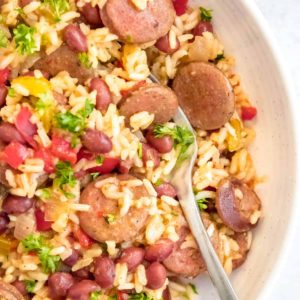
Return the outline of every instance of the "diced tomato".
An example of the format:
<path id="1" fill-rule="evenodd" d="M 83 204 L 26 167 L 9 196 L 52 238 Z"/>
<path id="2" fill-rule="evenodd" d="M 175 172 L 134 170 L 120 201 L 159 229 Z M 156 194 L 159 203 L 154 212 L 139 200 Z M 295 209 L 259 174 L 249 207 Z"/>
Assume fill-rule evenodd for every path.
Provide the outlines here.
<path id="1" fill-rule="evenodd" d="M 3 68 L 5 69 L 1 69 L 0 72 L 0 84 L 5 84 L 8 79 L 10 74 L 10 70 L 7 68 Z"/>
<path id="2" fill-rule="evenodd" d="M 28 156 L 28 152 L 27 148 L 23 145 L 17 142 L 12 142 L 7 146 L 6 146 L 3 152 L 5 155 L 6 156 L 5 161 L 12 167 L 16 169 L 20 165 L 22 164 L 27 157 Z"/>
<path id="3" fill-rule="evenodd" d="M 242 120 L 246 121 L 247 120 L 252 120 L 257 114 L 257 109 L 254 107 L 248 106 L 250 107 L 242 106 L 241 109 L 241 114 Z"/>
<path id="4" fill-rule="evenodd" d="M 121 60 L 117 60 L 115 63 L 116 67 L 118 68 L 122 68 L 123 69 L 124 68 L 123 64 Z"/>
<path id="5" fill-rule="evenodd" d="M 146 81 L 144 80 L 137 82 L 132 88 L 124 90 L 121 90 L 121 95 L 124 97 L 140 88 L 141 87 L 146 84 Z"/>
<path id="6" fill-rule="evenodd" d="M 74 226 L 73 228 L 73 232 L 74 236 L 78 241 L 83 248 L 88 248 L 92 246 L 93 242 L 93 240 L 78 226 Z"/>
<path id="7" fill-rule="evenodd" d="M 33 116 L 27 107 L 23 107 L 17 116 L 16 120 L 15 125 L 18 130 L 29 144 L 35 148 L 36 147 L 36 143 L 33 138 L 33 137 L 37 132 L 37 127 L 35 124 L 31 123 L 30 118 Z"/>
<path id="8" fill-rule="evenodd" d="M 54 158 L 49 148 L 43 148 L 43 147 L 35 151 L 34 156 L 34 157 L 42 159 L 44 162 L 44 168 L 45 172 L 49 173 L 53 173 L 54 171 Z"/>
<path id="9" fill-rule="evenodd" d="M 57 136 L 53 136 L 52 140 L 51 151 L 53 155 L 57 157 L 61 160 L 65 161 L 69 161 L 71 164 L 75 164 L 77 160 L 77 155 L 76 150 L 72 149 L 71 144 L 63 138 Z"/>
<path id="10" fill-rule="evenodd" d="M 120 300 L 127 300 L 128 298 L 128 294 L 122 291 L 117 291 L 117 299 Z"/>
<path id="11" fill-rule="evenodd" d="M 188 0 L 173 0 L 174 10 L 175 8 L 176 14 L 177 16 L 181 16 L 182 15 L 186 12 L 188 3 Z"/>
<path id="12" fill-rule="evenodd" d="M 85 148 L 81 148 L 78 153 L 77 156 L 77 161 L 78 161 L 84 158 L 85 159 L 90 160 L 94 159 L 94 155 L 95 157 L 94 153 L 92 153 L 86 149 Z"/>
<path id="13" fill-rule="evenodd" d="M 45 215 L 43 211 L 39 209 L 36 209 L 35 212 L 36 223 L 36 227 L 38 231 L 47 231 L 51 229 L 52 222 L 48 221 L 45 220 Z"/>
<path id="14" fill-rule="evenodd" d="M 120 158 L 112 157 L 105 157 L 103 162 L 102 165 L 97 166 L 89 169 L 87 171 L 90 173 L 94 173 L 107 174 L 111 173 L 114 169 L 118 167 L 120 163 Z"/>

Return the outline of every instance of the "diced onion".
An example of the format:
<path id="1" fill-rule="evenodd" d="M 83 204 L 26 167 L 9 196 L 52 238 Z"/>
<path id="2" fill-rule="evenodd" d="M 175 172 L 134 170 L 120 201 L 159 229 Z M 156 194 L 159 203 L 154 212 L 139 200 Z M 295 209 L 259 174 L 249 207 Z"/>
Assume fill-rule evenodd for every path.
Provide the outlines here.
<path id="1" fill-rule="evenodd" d="M 18 216 L 15 223 L 14 237 L 19 240 L 21 240 L 28 236 L 30 234 L 34 233 L 36 228 L 36 223 L 35 218 L 33 212 L 27 212 L 29 213 L 25 213 Z"/>

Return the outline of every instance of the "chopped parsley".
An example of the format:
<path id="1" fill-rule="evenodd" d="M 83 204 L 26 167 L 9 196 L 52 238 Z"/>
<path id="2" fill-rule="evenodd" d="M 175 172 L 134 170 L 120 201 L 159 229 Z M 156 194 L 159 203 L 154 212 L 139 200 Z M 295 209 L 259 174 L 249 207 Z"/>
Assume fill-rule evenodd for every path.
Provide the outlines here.
<path id="1" fill-rule="evenodd" d="M 89 67 L 90 69 L 92 65 L 90 61 L 89 60 L 88 54 L 86 52 L 82 52 L 78 54 L 78 59 L 81 65 L 89 69 Z"/>
<path id="2" fill-rule="evenodd" d="M 8 96 L 13 97 L 15 96 L 15 90 L 14 89 L 10 87 L 8 90 Z"/>
<path id="3" fill-rule="evenodd" d="M 99 178 L 100 173 L 98 172 L 93 173 L 89 174 L 91 175 L 93 180 L 95 180 L 98 176 Z"/>
<path id="4" fill-rule="evenodd" d="M 74 177 L 74 172 L 71 166 L 70 162 L 67 161 L 65 162 L 60 161 L 56 164 L 55 169 L 56 167 L 55 174 L 56 176 L 53 182 L 54 186 L 54 187 L 58 187 L 63 191 L 65 196 L 70 199 L 74 197 L 74 195 L 66 191 L 65 192 L 65 187 L 68 186 L 73 187 L 76 185 L 77 181 L 75 175 Z"/>
<path id="5" fill-rule="evenodd" d="M 210 22 L 212 18 L 212 10 L 210 9 L 205 9 L 204 7 L 200 7 L 200 13 L 201 19 L 202 21 L 206 21 Z"/>
<path id="6" fill-rule="evenodd" d="M 42 188 L 44 189 L 40 189 L 39 192 L 39 197 L 43 199 L 50 199 L 52 194 L 51 189 L 49 188 Z"/>
<path id="7" fill-rule="evenodd" d="M 96 159 L 95 158 L 97 164 L 102 165 L 104 161 L 104 157 L 102 156 L 97 156 Z"/>
<path id="8" fill-rule="evenodd" d="M 7 36 L 6 36 L 4 31 L 0 29 L 0 48 L 6 48 L 8 43 L 8 39 Z"/>
<path id="9" fill-rule="evenodd" d="M 216 58 L 214 60 L 215 63 L 217 63 L 222 60 L 225 59 L 224 53 L 220 54 L 218 54 Z"/>
<path id="10" fill-rule="evenodd" d="M 23 8 L 17 8 L 15 9 L 18 13 L 19 14 L 22 16 L 24 16 L 25 13 L 24 12 Z"/>
<path id="11" fill-rule="evenodd" d="M 91 293 L 89 299 L 90 300 L 98 300 L 101 295 L 102 295 L 101 291 L 95 291 Z"/>
<path id="12" fill-rule="evenodd" d="M 49 132 L 55 112 L 55 108 L 56 108 L 54 100 L 53 102 L 53 97 L 50 96 L 49 93 L 44 94 L 40 95 L 39 99 L 35 102 L 35 110 L 43 124 L 45 128 L 46 132 Z"/>
<path id="13" fill-rule="evenodd" d="M 173 128 L 169 127 L 165 125 L 156 125 L 153 130 L 154 134 L 157 138 L 160 138 L 164 136 L 171 136 L 173 139 L 175 148 L 180 150 L 179 151 L 178 162 L 181 162 L 186 159 L 188 155 L 187 151 L 190 146 L 194 143 L 194 137 L 192 132 L 188 129 L 177 125 Z"/>
<path id="14" fill-rule="evenodd" d="M 116 216 L 113 214 L 108 214 L 104 216 L 104 218 L 107 224 L 111 224 L 115 222 L 116 220 Z"/>
<path id="15" fill-rule="evenodd" d="M 192 283 L 189 283 L 189 285 L 192 289 L 195 294 L 199 294 L 198 293 L 196 286 Z"/>
<path id="16" fill-rule="evenodd" d="M 129 299 L 132 300 L 152 300 L 153 298 L 149 296 L 144 292 L 140 293 L 137 293 L 130 295 Z"/>
<path id="17" fill-rule="evenodd" d="M 16 45 L 16 47 L 18 50 L 22 55 L 26 55 L 31 54 L 38 50 L 34 39 L 35 28 L 28 26 L 24 24 L 20 24 L 15 28 L 13 30 L 14 38 Z"/>
<path id="18" fill-rule="evenodd" d="M 21 242 L 26 252 L 33 252 L 37 253 L 42 266 L 42 270 L 46 273 L 51 273 L 55 272 L 58 268 L 60 260 L 60 257 L 56 255 L 51 255 L 50 253 L 52 249 L 52 247 L 48 245 L 43 236 L 39 234 L 31 234 L 21 241 Z"/>
<path id="19" fill-rule="evenodd" d="M 80 140 L 77 135 L 73 135 L 71 139 L 71 148 L 73 149 L 77 147 L 77 146 L 80 142 Z"/>
<path id="20" fill-rule="evenodd" d="M 207 207 L 208 200 L 204 198 L 200 198 L 202 199 L 196 199 L 197 204 L 200 210 L 204 210 L 208 208 Z"/>
<path id="21" fill-rule="evenodd" d="M 33 293 L 36 285 L 36 282 L 32 280 L 33 281 L 29 280 L 26 280 L 24 281 L 26 290 L 28 293 Z"/>
<path id="22" fill-rule="evenodd" d="M 80 110 L 75 114 L 72 113 L 68 111 L 64 113 L 59 113 L 56 118 L 56 122 L 58 127 L 62 129 L 66 130 L 72 133 L 81 134 L 85 128 L 86 126 L 86 119 L 93 110 L 94 109 L 94 105 L 87 99 L 85 102 L 85 107 L 81 110 Z"/>
<path id="23" fill-rule="evenodd" d="M 163 181 L 160 177 L 154 184 L 154 186 L 158 187 L 159 186 L 164 183 L 163 182 Z"/>
<path id="24" fill-rule="evenodd" d="M 44 0 L 43 3 L 45 5 L 49 8 L 51 13 L 52 13 L 55 22 L 59 22 L 61 19 L 61 17 L 62 15 L 70 10 L 70 4 L 68 0 Z"/>

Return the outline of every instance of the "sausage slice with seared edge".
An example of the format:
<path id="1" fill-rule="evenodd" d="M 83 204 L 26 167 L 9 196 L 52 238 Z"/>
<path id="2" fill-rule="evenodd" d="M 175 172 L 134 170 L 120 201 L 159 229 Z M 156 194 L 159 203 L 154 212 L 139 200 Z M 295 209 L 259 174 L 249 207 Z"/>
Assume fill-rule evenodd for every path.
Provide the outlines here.
<path id="1" fill-rule="evenodd" d="M 204 130 L 212 130 L 220 128 L 230 119 L 234 112 L 235 106 L 235 98 L 231 84 L 225 75 L 218 69 L 214 65 L 202 62 L 192 62 L 185 65 L 179 69 L 172 86 L 178 98 L 179 104 L 182 108 L 193 126 L 194 127 Z"/>
<path id="2" fill-rule="evenodd" d="M 148 214 L 147 209 L 141 208 L 131 207 L 126 215 L 122 216 L 122 217 L 118 215 L 119 209 L 118 204 L 118 200 L 107 198 L 102 192 L 101 188 L 97 188 L 95 184 L 102 180 L 109 178 L 109 176 L 101 176 L 101 177 L 87 186 L 81 194 L 80 203 L 91 205 L 90 211 L 79 213 L 80 225 L 87 234 L 94 239 L 100 242 L 104 242 L 109 240 L 113 240 L 117 243 L 133 240 L 144 228 L 148 219 Z M 144 186 L 131 187 L 134 199 L 138 199 L 144 196 L 149 196 Z M 124 175 L 111 175 L 111 177 L 115 177 L 119 182 L 137 179 L 137 178 L 131 175 Z M 116 220 L 112 223 L 108 223 L 104 216 L 110 215 L 108 214 L 116 216 Z"/>
<path id="3" fill-rule="evenodd" d="M 173 252 L 162 262 L 168 270 L 178 276 L 181 276 L 189 278 L 191 277 L 195 277 L 201 273 L 206 271 L 206 266 L 201 254 L 198 248 L 190 247 L 183 247 L 183 244 L 187 236 L 190 232 L 187 227 L 181 227 L 179 233 L 180 239 L 175 245 Z M 216 226 L 211 237 L 211 241 L 217 252 L 219 248 L 219 233 Z M 205 227 L 208 228 L 212 223 L 207 213 L 202 213 L 202 217 Z"/>
<path id="4" fill-rule="evenodd" d="M 1 279 L 0 280 L 0 299 L 13 300 L 24 300 L 24 298 L 20 292 L 13 286 L 12 285 L 5 282 Z"/>
<path id="5" fill-rule="evenodd" d="M 261 202 L 259 198 L 256 193 L 245 184 L 239 180 L 235 178 L 228 178 L 221 181 L 218 187 L 216 201 L 216 205 L 217 211 L 224 224 L 233 230 L 237 232 L 241 232 L 248 231 L 257 224 L 258 219 L 256 215 L 261 209 Z"/>
<path id="6" fill-rule="evenodd" d="M 232 260 L 233 268 L 234 269 L 235 269 L 241 266 L 245 261 L 247 257 L 247 255 L 249 251 L 250 246 L 249 242 L 248 233 L 246 232 L 242 233 L 235 233 L 235 234 L 232 238 L 236 241 L 239 247 L 239 251 L 238 252 L 240 256 L 241 257 Z"/>
<path id="7" fill-rule="evenodd" d="M 132 43 L 144 43 L 156 40 L 161 37 L 167 34 L 171 27 L 175 19 L 176 14 L 171 0 L 158 0 L 148 1 L 147 8 L 143 10 L 137 9 L 130 0 L 108 0 L 101 11 L 101 18 L 106 27 L 112 32 L 119 36 L 124 41 Z"/>
<path id="8" fill-rule="evenodd" d="M 178 106 L 178 101 L 176 96 L 173 91 L 169 88 L 162 86 L 158 84 L 152 84 L 140 88 L 132 93 L 127 97 L 121 101 L 120 109 L 120 113 L 126 117 L 128 122 L 130 117 L 134 114 L 139 112 L 146 111 L 155 115 L 154 123 L 164 123 L 169 121 L 176 113 Z"/>
<path id="9" fill-rule="evenodd" d="M 78 59 L 78 54 L 75 52 L 69 49 L 69 46 L 63 45 L 55 51 L 49 55 L 45 55 L 34 64 L 33 69 L 37 69 L 48 72 L 52 76 L 56 75 L 62 71 L 67 71 L 71 77 L 78 79 L 81 84 L 85 82 L 88 79 L 94 77 L 94 72 L 91 70 L 86 68 L 81 65 Z"/>

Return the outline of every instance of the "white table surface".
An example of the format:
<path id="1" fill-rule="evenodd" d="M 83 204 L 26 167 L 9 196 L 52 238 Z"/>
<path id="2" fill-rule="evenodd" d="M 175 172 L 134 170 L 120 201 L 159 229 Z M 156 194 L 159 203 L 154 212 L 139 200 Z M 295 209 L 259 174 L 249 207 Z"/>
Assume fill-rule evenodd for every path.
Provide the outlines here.
<path id="1" fill-rule="evenodd" d="M 281 52 L 293 79 L 297 98 L 299 99 L 299 108 L 300 106 L 300 0 L 255 0 L 258 6 L 267 20 L 280 48 Z M 298 234 L 295 235 L 285 263 L 282 269 L 282 271 L 274 286 L 273 291 L 268 300 L 300 300 L 300 237 L 300 212 L 298 212 L 298 219 L 297 230 Z"/>

